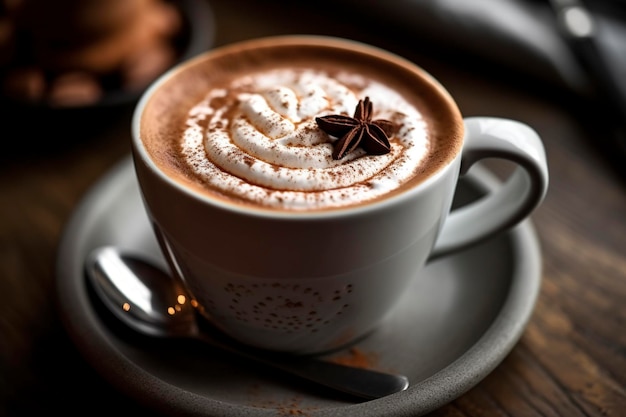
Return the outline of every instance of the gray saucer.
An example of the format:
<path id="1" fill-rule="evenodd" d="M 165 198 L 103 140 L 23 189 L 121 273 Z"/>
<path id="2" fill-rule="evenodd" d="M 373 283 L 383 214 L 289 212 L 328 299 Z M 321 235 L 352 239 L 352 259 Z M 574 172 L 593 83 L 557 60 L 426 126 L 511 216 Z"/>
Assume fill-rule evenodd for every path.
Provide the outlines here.
<path id="1" fill-rule="evenodd" d="M 361 402 L 250 365 L 228 355 L 191 342 L 146 340 L 128 333 L 101 311 L 90 294 L 83 275 L 83 260 L 89 251 L 101 245 L 114 244 L 143 254 L 164 265 L 143 210 L 131 160 L 127 158 L 96 184 L 84 198 L 67 224 L 59 249 L 57 263 L 57 291 L 60 313 L 68 333 L 88 362 L 110 383 L 151 410 L 173 415 L 216 416 L 263 416 L 302 415 L 311 417 L 332 416 L 420 416 L 457 398 L 475 385 L 495 368 L 511 350 L 523 332 L 535 304 L 541 280 L 541 259 L 538 241 L 529 219 L 507 233 L 463 252 L 429 263 L 400 304 L 378 329 L 349 349 L 328 355 L 329 359 L 406 374 L 412 384 L 406 391 L 376 400 Z M 497 186 L 499 182 L 487 170 L 476 166 L 460 184 L 455 204 L 461 204 Z"/>

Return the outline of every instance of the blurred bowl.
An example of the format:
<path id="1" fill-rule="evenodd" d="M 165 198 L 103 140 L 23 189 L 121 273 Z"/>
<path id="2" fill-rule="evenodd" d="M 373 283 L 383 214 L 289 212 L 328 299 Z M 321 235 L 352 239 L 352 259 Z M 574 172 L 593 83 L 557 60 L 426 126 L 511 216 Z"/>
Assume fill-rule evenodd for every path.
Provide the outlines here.
<path id="1" fill-rule="evenodd" d="M 17 152 L 27 149 L 30 154 L 35 151 L 44 152 L 97 136 L 104 130 L 119 123 L 129 123 L 133 108 L 143 92 L 163 71 L 150 79 L 146 79 L 145 85 L 132 89 L 104 89 L 100 98 L 96 101 L 86 105 L 72 106 L 54 105 L 46 101 L 36 102 L 19 101 L 0 95 L 0 110 L 8 132 L 7 139 L 12 144 L 11 149 Z M 178 8 L 182 19 L 182 28 L 172 40 L 177 53 L 176 58 L 167 69 L 198 54 L 210 49 L 214 45 L 215 29 L 215 21 L 213 12 L 207 0 L 172 0 L 171 4 Z"/>

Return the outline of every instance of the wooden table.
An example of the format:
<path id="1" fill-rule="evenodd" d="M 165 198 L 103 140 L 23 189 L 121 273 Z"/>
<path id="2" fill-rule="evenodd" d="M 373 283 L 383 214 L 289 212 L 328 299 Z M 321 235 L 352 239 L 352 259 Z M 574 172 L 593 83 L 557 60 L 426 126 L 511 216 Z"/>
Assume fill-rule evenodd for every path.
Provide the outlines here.
<path id="1" fill-rule="evenodd" d="M 551 178 L 548 196 L 531 218 L 539 235 L 543 257 L 542 285 L 536 308 L 525 332 L 516 347 L 492 373 L 461 397 L 431 414 L 438 417 L 475 416 L 626 416 L 626 182 L 616 174 L 594 144 L 599 126 L 594 124 L 588 104 L 569 94 L 531 79 L 510 77 L 458 58 L 454 60 L 419 46 L 415 39 L 400 41 L 397 32 L 373 33 L 358 23 L 333 18 L 332 14 L 311 13 L 304 19 L 290 18 L 297 5 L 264 8 L 252 1 L 212 1 L 217 21 L 216 45 L 243 39 L 277 33 L 319 33 L 350 37 L 385 47 L 422 65 L 446 85 L 466 116 L 484 115 L 507 117 L 525 122 L 535 128 L 545 141 Z M 84 411 L 80 403 L 90 404 L 104 413 L 141 412 L 140 407 L 107 384 L 83 359 L 66 334 L 57 315 L 54 298 L 56 250 L 63 228 L 83 194 L 110 168 L 129 153 L 129 111 L 123 111 L 103 125 L 92 126 L 81 140 L 44 153 L 18 154 L 5 151 L 0 168 L 0 396 L 0 415 L 75 414 Z M 10 140 L 22 141 L 63 140 L 63 132 L 51 132 L 48 139 L 1 134 L 3 149 Z"/>

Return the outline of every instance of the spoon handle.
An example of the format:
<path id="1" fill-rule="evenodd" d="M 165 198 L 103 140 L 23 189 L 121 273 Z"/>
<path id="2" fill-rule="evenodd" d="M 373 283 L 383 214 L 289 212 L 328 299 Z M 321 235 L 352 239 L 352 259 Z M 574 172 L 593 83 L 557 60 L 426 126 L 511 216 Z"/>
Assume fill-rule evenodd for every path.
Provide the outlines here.
<path id="1" fill-rule="evenodd" d="M 261 361 L 270 362 L 272 366 L 334 389 L 339 390 L 357 397 L 370 400 L 379 398 L 405 390 L 410 385 L 406 376 L 386 373 L 369 369 L 347 366 L 332 362 L 310 358 L 304 359 L 274 360 L 261 357 Z"/>
<path id="2" fill-rule="evenodd" d="M 305 356 L 301 357 L 284 353 L 273 353 L 251 348 L 234 341 L 224 341 L 225 335 L 218 335 L 216 330 L 199 332 L 198 338 L 206 343 L 245 358 L 271 367 L 330 388 L 364 399 L 370 400 L 379 398 L 402 391 L 408 388 L 409 382 L 406 376 L 350 366 Z"/>

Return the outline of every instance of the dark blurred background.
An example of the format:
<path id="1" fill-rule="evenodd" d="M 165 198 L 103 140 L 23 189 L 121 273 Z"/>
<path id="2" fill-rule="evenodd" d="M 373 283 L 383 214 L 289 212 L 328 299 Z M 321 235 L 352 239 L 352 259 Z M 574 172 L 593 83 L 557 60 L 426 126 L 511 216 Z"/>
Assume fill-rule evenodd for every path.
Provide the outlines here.
<path id="1" fill-rule="evenodd" d="M 216 0 L 211 3 L 216 15 L 217 39 L 204 22 L 211 20 L 202 6 L 191 0 L 56 0 L 2 0 L 0 8 L 0 108 L 17 132 L 29 129 L 28 135 L 49 138 L 50 132 L 61 131 L 71 143 L 68 126 L 94 123 L 90 117 L 122 113 L 123 107 L 131 107 L 138 95 L 156 76 L 175 63 L 210 47 L 246 38 L 279 33 L 314 33 L 347 36 L 381 46 L 411 58 L 410 54 L 452 64 L 457 70 L 487 74 L 492 81 L 516 85 L 563 105 L 576 114 L 585 128 L 596 132 L 593 147 L 607 159 L 622 177 L 626 159 L 626 2 L 622 0 L 595 0 L 582 3 L 578 0 L 333 0 L 302 1 L 270 0 L 259 2 L 244 0 Z M 293 16 L 268 33 L 266 28 L 275 16 Z M 591 21 L 592 29 L 574 37 L 571 31 L 586 27 L 585 16 Z M 221 35 L 220 28 L 237 25 L 238 31 L 228 31 L 228 38 Z M 40 140 L 38 148 L 48 152 L 50 141 Z M 17 149 L 23 143 L 14 141 Z M 179 7 L 188 12 L 177 13 Z M 33 118 L 42 122 L 29 123 Z M 33 140 L 24 141 L 29 147 Z"/>

